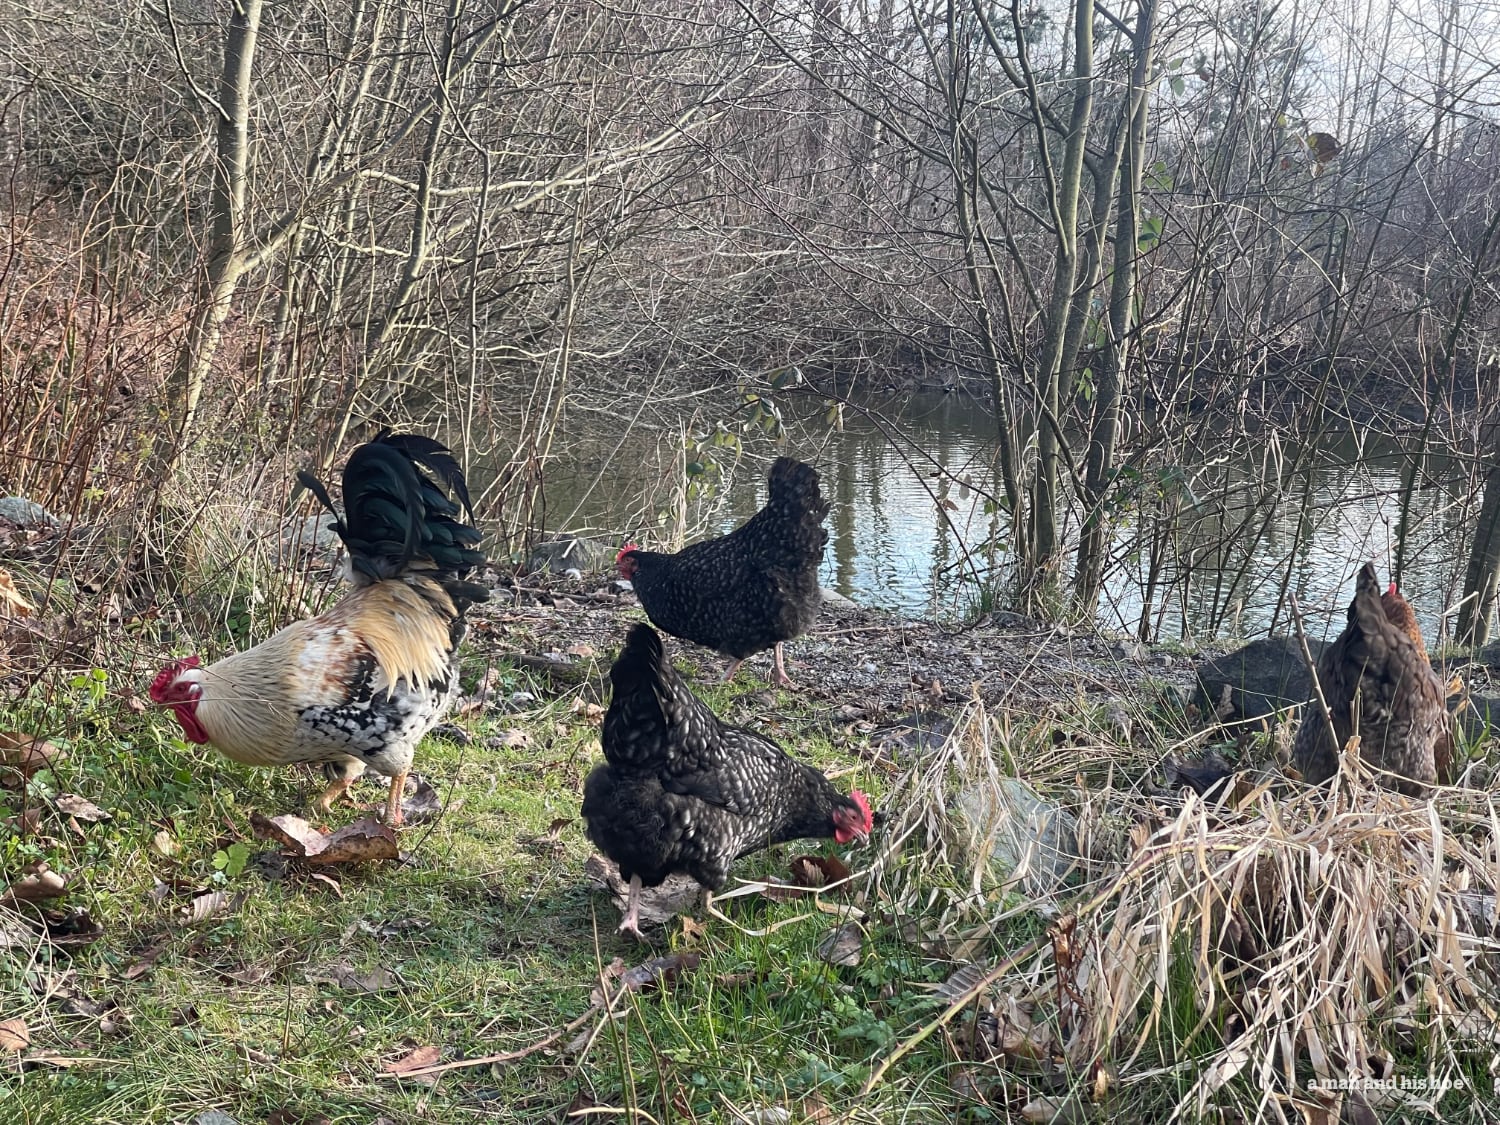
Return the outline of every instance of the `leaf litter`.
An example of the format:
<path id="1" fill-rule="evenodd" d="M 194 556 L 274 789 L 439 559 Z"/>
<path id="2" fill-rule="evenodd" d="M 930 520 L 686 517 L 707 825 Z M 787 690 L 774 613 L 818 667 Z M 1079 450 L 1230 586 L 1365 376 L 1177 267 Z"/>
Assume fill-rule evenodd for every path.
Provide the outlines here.
<path id="1" fill-rule="evenodd" d="M 312 826 L 303 818 L 288 814 L 272 817 L 251 813 L 251 826 L 256 836 L 281 845 L 287 858 L 318 866 L 327 866 L 394 861 L 400 857 L 397 835 L 394 830 L 372 817 L 365 818 L 327 834 Z"/>

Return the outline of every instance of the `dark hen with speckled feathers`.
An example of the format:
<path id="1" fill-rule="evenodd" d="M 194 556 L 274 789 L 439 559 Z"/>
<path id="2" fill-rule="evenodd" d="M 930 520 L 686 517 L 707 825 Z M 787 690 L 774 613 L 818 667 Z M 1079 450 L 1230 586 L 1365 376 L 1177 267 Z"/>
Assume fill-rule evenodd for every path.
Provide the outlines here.
<path id="1" fill-rule="evenodd" d="M 586 782 L 582 812 L 590 839 L 619 866 L 621 877 L 631 883 L 631 907 L 620 929 L 637 933 L 637 902 L 640 886 L 657 886 L 674 872 L 685 872 L 711 891 L 724 885 L 734 859 L 772 844 L 804 837 L 832 837 L 842 843 L 869 833 L 872 815 L 863 793 L 840 794 L 821 772 L 790 757 L 774 743 L 746 729 L 724 724 L 690 691 L 666 659 L 660 637 L 647 625 L 636 625 L 611 670 L 612 700 L 603 724 L 602 741 L 606 762 L 593 769 Z"/>
<path id="2" fill-rule="evenodd" d="M 1381 780 L 1409 795 L 1419 796 L 1438 779 L 1433 747 L 1450 734 L 1445 686 L 1432 669 L 1412 618 L 1409 630 L 1391 619 L 1405 603 L 1389 595 L 1384 605 L 1374 567 L 1367 563 L 1358 574 L 1345 629 L 1321 654 L 1317 667 L 1318 680 L 1332 717 L 1332 733 L 1314 701 L 1306 705 L 1293 749 L 1293 762 L 1308 782 L 1323 782 L 1338 772 L 1339 753 L 1353 733 L 1360 735 L 1360 759 L 1373 768 L 1398 776 Z"/>
<path id="3" fill-rule="evenodd" d="M 734 659 L 727 676 L 732 677 L 742 659 L 769 648 L 775 649 L 775 683 L 792 686 L 785 670 L 782 643 L 804 633 L 817 617 L 822 599 L 817 577 L 828 538 L 823 525 L 830 506 L 820 493 L 818 474 L 809 466 L 786 456 L 774 462 L 768 478 L 768 502 L 756 515 L 729 535 L 696 543 L 674 554 L 644 551 L 627 544 L 616 559 L 622 574 L 630 580 L 650 620 L 665 632 L 719 651 Z"/>

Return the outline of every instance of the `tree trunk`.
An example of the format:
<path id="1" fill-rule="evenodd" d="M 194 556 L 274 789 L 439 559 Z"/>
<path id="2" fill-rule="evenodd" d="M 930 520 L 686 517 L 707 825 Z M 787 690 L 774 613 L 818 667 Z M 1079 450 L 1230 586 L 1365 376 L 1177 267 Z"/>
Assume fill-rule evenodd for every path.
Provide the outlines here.
<path id="1" fill-rule="evenodd" d="M 1109 528 L 1103 506 L 1113 469 L 1125 375 L 1135 328 L 1135 288 L 1139 230 L 1140 187 L 1143 175 L 1149 101 L 1148 90 L 1154 34 L 1154 0 L 1142 0 L 1134 40 L 1134 62 L 1129 100 L 1125 156 L 1121 170 L 1109 308 L 1109 329 L 1105 361 L 1096 378 L 1095 419 L 1087 456 L 1084 486 L 1086 511 L 1077 557 L 1074 592 L 1082 609 L 1091 614 L 1096 609 L 1102 583 Z"/>
<path id="2" fill-rule="evenodd" d="M 251 80 L 263 0 L 235 0 L 225 40 L 223 65 L 218 88 L 216 153 L 210 202 L 211 222 L 205 254 L 205 274 L 196 312 L 167 388 L 171 424 L 164 432 L 168 447 L 155 449 L 156 468 L 162 476 L 173 473 L 191 437 L 201 397 L 245 263 L 242 251 L 249 166 L 249 121 L 252 90 Z"/>
<path id="3" fill-rule="evenodd" d="M 1074 15 L 1074 54 L 1073 95 L 1062 169 L 1053 197 L 1052 217 L 1056 243 L 1053 284 L 1046 314 L 1046 334 L 1037 375 L 1041 409 L 1032 514 L 1031 557 L 1033 576 L 1045 588 L 1055 583 L 1059 548 L 1058 521 L 1058 485 L 1060 452 L 1061 362 L 1078 263 L 1077 217 L 1088 128 L 1092 109 L 1093 0 L 1076 0 Z M 1044 119 L 1032 103 L 1041 144 L 1046 145 Z"/>
<path id="4" fill-rule="evenodd" d="M 1459 643 L 1476 648 L 1487 643 L 1500 589 L 1500 422 L 1492 423 L 1493 442 L 1486 474 L 1483 500 L 1466 569 L 1463 593 L 1456 632 Z"/>

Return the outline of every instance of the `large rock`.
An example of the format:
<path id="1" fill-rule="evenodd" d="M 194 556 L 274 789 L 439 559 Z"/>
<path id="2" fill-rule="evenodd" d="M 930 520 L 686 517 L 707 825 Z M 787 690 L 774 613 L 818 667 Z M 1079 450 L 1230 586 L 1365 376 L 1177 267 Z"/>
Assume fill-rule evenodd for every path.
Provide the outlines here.
<path id="1" fill-rule="evenodd" d="M 554 575 L 561 575 L 575 569 L 581 572 L 602 571 L 612 566 L 618 548 L 600 539 L 574 536 L 565 533 L 535 546 L 527 558 L 523 573 L 533 574 L 545 571 Z"/>
<path id="2" fill-rule="evenodd" d="M 1312 681 L 1295 638 L 1270 637 L 1254 641 L 1237 650 L 1203 664 L 1196 670 L 1199 687 L 1210 714 L 1217 709 L 1226 692 L 1233 717 L 1244 719 L 1262 718 L 1288 707 L 1305 702 L 1312 697 Z M 1323 642 L 1308 641 L 1315 661 L 1324 647 Z"/>
<path id="3" fill-rule="evenodd" d="M 0 499 L 0 519 L 22 528 L 41 526 L 46 527 L 59 527 L 61 522 L 40 505 L 21 496 L 7 496 Z"/>

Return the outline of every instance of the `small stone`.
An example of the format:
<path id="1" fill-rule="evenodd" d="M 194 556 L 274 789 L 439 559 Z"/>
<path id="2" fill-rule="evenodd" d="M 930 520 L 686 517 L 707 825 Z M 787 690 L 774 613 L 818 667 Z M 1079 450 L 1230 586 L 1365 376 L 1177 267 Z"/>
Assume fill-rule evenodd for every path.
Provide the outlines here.
<path id="1" fill-rule="evenodd" d="M 518 690 L 510 694 L 508 698 L 508 703 L 513 706 L 519 707 L 529 705 L 535 703 L 537 697 L 532 693 Z"/>

